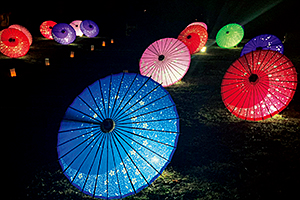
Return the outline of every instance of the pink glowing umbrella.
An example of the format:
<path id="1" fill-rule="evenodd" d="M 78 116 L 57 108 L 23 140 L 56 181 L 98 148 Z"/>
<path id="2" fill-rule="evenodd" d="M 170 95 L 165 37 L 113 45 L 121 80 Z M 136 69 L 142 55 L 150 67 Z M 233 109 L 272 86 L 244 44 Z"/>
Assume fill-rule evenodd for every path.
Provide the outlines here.
<path id="1" fill-rule="evenodd" d="M 32 36 L 30 32 L 26 28 L 22 26 L 17 24 L 12 24 L 14 25 L 9 26 L 9 28 L 14 28 L 21 31 L 22 32 L 26 35 L 29 41 L 30 46 L 32 43 Z"/>
<path id="2" fill-rule="evenodd" d="M 194 22 L 190 24 L 186 27 L 188 27 L 192 25 L 199 25 L 203 27 L 207 30 L 207 25 L 203 22 Z"/>
<path id="3" fill-rule="evenodd" d="M 12 58 L 16 58 L 24 56 L 29 50 L 30 44 L 29 46 L 29 41 L 27 37 L 23 32 L 13 28 L 8 28 L 1 31 L 0 36 L 0 52 L 7 56 Z"/>
<path id="4" fill-rule="evenodd" d="M 224 76 L 221 87 L 222 100 L 229 111 L 236 116 L 245 120 L 256 121 L 263 120 L 271 117 L 283 110 L 289 103 L 292 99 L 297 87 L 297 72 L 291 61 L 284 55 L 278 52 L 270 50 L 257 50 L 246 54 L 236 60 L 229 68 Z"/>
<path id="5" fill-rule="evenodd" d="M 165 38 L 156 41 L 149 46 L 144 52 L 140 60 L 140 73 L 145 76 L 151 77 L 151 78 L 159 83 L 161 83 L 164 88 L 171 85 L 182 79 L 188 70 L 190 63 L 190 59 L 191 61 L 189 50 L 186 45 L 182 42 L 176 39 L 172 38 Z"/>
<path id="6" fill-rule="evenodd" d="M 43 36 L 48 39 L 53 40 L 52 33 L 52 29 L 57 23 L 53 21 L 47 21 L 43 22 L 40 26 L 40 31 Z"/>
<path id="7" fill-rule="evenodd" d="M 70 23 L 70 24 L 74 29 L 76 33 L 76 36 L 80 36 L 80 38 L 83 34 L 80 28 L 80 25 L 82 21 L 80 20 L 75 20 Z"/>

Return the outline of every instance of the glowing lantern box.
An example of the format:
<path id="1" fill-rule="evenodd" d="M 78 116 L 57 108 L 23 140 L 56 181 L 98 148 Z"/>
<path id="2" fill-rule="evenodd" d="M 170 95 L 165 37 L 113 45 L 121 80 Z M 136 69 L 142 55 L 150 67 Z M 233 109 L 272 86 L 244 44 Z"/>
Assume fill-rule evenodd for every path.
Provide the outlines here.
<path id="1" fill-rule="evenodd" d="M 244 34 L 244 30 L 242 26 L 238 24 L 234 23 L 226 25 L 219 30 L 216 36 L 216 43 L 222 48 L 231 48 L 239 44 L 243 38 Z"/>

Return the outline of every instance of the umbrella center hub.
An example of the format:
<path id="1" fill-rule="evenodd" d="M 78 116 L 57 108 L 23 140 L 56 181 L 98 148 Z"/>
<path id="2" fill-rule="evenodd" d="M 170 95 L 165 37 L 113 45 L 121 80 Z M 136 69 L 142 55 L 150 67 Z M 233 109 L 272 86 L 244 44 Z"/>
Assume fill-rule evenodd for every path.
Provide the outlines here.
<path id="1" fill-rule="evenodd" d="M 93 28 L 93 26 L 91 25 L 89 25 L 89 28 Z"/>
<path id="2" fill-rule="evenodd" d="M 226 31 L 226 34 L 229 34 L 229 31 Z"/>
<path id="3" fill-rule="evenodd" d="M 165 58 L 165 56 L 163 55 L 159 55 L 158 59 L 159 61 L 163 61 Z"/>
<path id="4" fill-rule="evenodd" d="M 188 34 L 187 39 L 191 39 L 191 37 L 193 36 L 189 35 Z"/>
<path id="5" fill-rule="evenodd" d="M 106 119 L 104 119 L 100 126 L 101 130 L 105 133 L 109 133 L 113 131 L 115 127 L 115 123 L 112 119 L 108 118 Z"/>
<path id="6" fill-rule="evenodd" d="M 257 74 L 251 74 L 249 77 L 249 79 L 250 83 L 254 83 L 253 84 L 257 82 L 258 78 L 259 78 Z"/>
<path id="7" fill-rule="evenodd" d="M 67 31 L 63 30 L 62 29 L 61 33 L 65 33 Z"/>
<path id="8" fill-rule="evenodd" d="M 9 40 L 7 41 L 11 42 L 15 42 L 15 39 L 13 38 L 9 38 Z"/>

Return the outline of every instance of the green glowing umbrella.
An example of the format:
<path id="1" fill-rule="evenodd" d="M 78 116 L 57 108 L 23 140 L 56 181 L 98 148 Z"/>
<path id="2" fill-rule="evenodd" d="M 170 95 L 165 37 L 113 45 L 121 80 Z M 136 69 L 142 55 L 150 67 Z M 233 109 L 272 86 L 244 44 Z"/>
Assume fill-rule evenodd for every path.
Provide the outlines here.
<path id="1" fill-rule="evenodd" d="M 230 24 L 228 24 L 221 28 L 218 32 L 216 37 L 216 41 L 218 45 L 222 48 L 231 48 L 235 46 L 239 43 L 240 43 L 244 35 L 244 31 L 242 26 L 238 24 L 234 23 Z"/>

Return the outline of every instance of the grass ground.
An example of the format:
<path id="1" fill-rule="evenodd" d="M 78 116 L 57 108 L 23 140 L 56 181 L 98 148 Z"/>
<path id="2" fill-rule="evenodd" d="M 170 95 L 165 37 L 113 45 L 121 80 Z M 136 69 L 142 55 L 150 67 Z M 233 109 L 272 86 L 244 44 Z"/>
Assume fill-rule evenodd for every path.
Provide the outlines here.
<path id="1" fill-rule="evenodd" d="M 171 162 L 161 176 L 148 187 L 127 199 L 288 199 L 293 196 L 297 196 L 300 183 L 300 101 L 299 86 L 296 92 L 294 98 L 286 109 L 273 118 L 260 122 L 248 122 L 234 117 L 225 107 L 220 96 L 220 87 L 222 79 L 227 69 L 234 60 L 238 58 L 241 50 L 241 46 L 228 50 L 213 45 L 204 53 L 199 53 L 193 56 L 190 68 L 188 72 L 181 82 L 167 88 L 176 104 L 180 119 L 180 132 L 178 146 Z M 9 153 L 6 161 L 9 165 L 6 173 L 8 189 L 19 192 L 10 193 L 20 199 L 92 199 L 83 194 L 68 182 L 67 178 L 62 174 L 56 156 L 56 141 L 57 131 L 65 110 L 75 97 L 88 85 L 96 80 L 112 73 L 116 73 L 126 70 L 133 72 L 138 72 L 138 60 L 147 44 L 141 43 L 134 43 L 132 37 L 129 42 L 116 39 L 114 44 L 109 44 L 109 38 L 77 38 L 74 45 L 65 46 L 37 37 L 27 55 L 19 59 L 10 59 L 0 55 L 2 90 L 6 98 L 2 98 L 1 109 L 7 113 L 8 124 L 10 131 L 4 139 L 11 144 L 11 149 L 18 154 Z M 289 47 L 288 43 L 284 54 L 294 63 L 298 73 L 300 70 L 300 58 L 295 47 Z M 12 66 L 16 68 L 17 77 L 9 78 L 9 70 Z M 49 57 L 51 66 L 44 66 L 44 57 Z M 69 58 L 70 50 L 75 52 L 75 58 Z M 101 47 L 103 39 L 107 41 L 107 47 Z M 90 44 L 95 44 L 95 51 L 90 51 Z"/>

